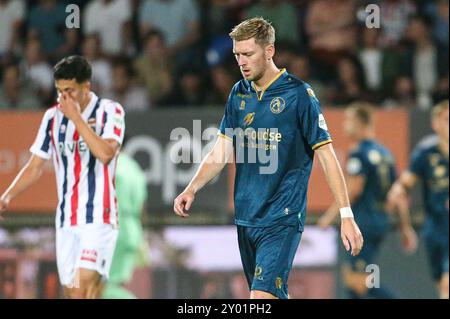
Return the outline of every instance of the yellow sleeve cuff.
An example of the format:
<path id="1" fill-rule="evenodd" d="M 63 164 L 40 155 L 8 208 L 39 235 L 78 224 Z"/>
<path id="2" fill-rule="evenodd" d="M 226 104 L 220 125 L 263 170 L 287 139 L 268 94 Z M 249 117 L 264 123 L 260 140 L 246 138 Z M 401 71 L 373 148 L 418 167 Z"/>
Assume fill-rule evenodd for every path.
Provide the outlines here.
<path id="1" fill-rule="evenodd" d="M 318 143 L 312 146 L 312 150 L 315 150 L 319 148 L 324 145 L 331 143 L 333 141 L 331 139 L 321 142 Z"/>
<path id="2" fill-rule="evenodd" d="M 234 140 L 230 137 L 220 132 L 217 134 L 218 136 L 224 138 L 228 140 L 232 141 Z"/>

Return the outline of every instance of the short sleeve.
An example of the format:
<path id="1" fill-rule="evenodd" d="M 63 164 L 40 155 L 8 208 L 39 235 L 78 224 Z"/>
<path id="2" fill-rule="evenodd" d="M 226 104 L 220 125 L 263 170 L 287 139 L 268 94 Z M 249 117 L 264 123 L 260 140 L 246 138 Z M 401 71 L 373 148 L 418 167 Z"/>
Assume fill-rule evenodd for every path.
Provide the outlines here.
<path id="1" fill-rule="evenodd" d="M 101 136 L 104 139 L 112 139 L 116 141 L 120 144 L 122 144 L 125 132 L 125 113 L 122 107 L 119 103 L 111 102 L 113 103 L 107 103 L 103 116 L 102 120 L 103 122 L 103 126 Z"/>
<path id="2" fill-rule="evenodd" d="M 35 140 L 30 149 L 31 153 L 44 159 L 47 160 L 51 158 L 53 149 L 52 150 L 51 135 L 51 130 L 53 126 L 54 116 L 54 112 L 48 110 L 43 117 Z"/>
<path id="3" fill-rule="evenodd" d="M 409 171 L 420 177 L 424 177 L 424 158 L 422 150 L 420 148 L 416 148 L 412 153 L 411 157 Z"/>
<path id="4" fill-rule="evenodd" d="M 360 155 L 356 154 L 351 154 L 347 162 L 346 169 L 347 174 L 350 176 L 362 176 L 366 177 L 367 175 L 367 171 L 365 167 L 363 158 Z"/>
<path id="5" fill-rule="evenodd" d="M 220 124 L 218 134 L 220 136 L 230 140 L 233 140 L 233 132 L 234 128 L 232 116 L 232 101 L 233 91 L 232 91 L 229 96 L 225 109 L 225 111 Z"/>
<path id="6" fill-rule="evenodd" d="M 306 86 L 306 91 L 302 87 L 300 94 L 299 93 L 298 109 L 301 133 L 313 151 L 325 144 L 332 142 L 324 116 L 321 110 L 320 103 L 313 91 L 310 87 Z"/>

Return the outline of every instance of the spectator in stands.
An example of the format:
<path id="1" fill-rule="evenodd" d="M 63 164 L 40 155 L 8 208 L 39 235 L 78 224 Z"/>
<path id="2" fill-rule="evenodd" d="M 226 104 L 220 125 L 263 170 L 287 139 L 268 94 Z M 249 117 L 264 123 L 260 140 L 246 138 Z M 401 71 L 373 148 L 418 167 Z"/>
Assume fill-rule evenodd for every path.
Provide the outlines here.
<path id="1" fill-rule="evenodd" d="M 109 59 L 105 58 L 102 51 L 100 43 L 100 37 L 96 34 L 91 34 L 86 36 L 82 45 L 82 53 L 90 63 L 92 68 L 92 79 L 91 83 L 93 91 L 98 92 L 101 96 L 105 91 L 110 91 L 112 82 L 112 70 L 111 65 Z"/>
<path id="2" fill-rule="evenodd" d="M 401 74 L 405 68 L 405 53 L 403 48 L 399 46 L 388 49 L 383 48 L 380 44 L 380 30 L 375 28 L 370 29 L 362 26 L 360 33 L 360 47 L 358 51 L 358 60 L 362 67 L 364 77 L 364 81 L 367 85 L 367 91 L 370 102 L 375 103 L 379 103 L 383 101 L 389 93 L 392 93 L 395 81 L 399 74 Z"/>
<path id="3" fill-rule="evenodd" d="M 316 68 L 321 68 L 321 78 L 325 80 L 330 77 L 340 59 L 354 50 L 356 45 L 357 34 L 355 12 L 356 4 L 355 0 L 317 0 L 309 2 L 308 12 L 306 20 L 306 33 L 309 38 L 309 42 L 311 53 L 310 53 Z"/>
<path id="4" fill-rule="evenodd" d="M 167 53 L 167 49 L 164 38 L 161 32 L 154 30 L 148 33 L 144 40 L 143 54 L 137 58 L 134 64 L 135 70 L 140 81 L 149 92 L 149 94 L 152 100 L 152 105 L 159 105 L 162 99 L 164 99 L 171 92 L 173 87 L 172 70 L 172 65 L 171 60 Z"/>
<path id="5" fill-rule="evenodd" d="M 434 41 L 439 53 L 438 56 L 439 61 L 438 61 L 440 77 L 445 77 L 448 71 L 449 67 L 449 62 L 448 58 L 449 52 L 449 0 L 437 0 L 432 2 L 427 2 L 426 8 L 428 19 L 432 24 L 432 32 Z"/>
<path id="6" fill-rule="evenodd" d="M 282 68 L 286 68 L 291 64 L 292 60 L 295 56 L 297 51 L 294 46 L 289 44 L 290 43 L 283 42 L 279 42 L 276 47 L 277 53 L 274 57 L 274 61 L 276 65 Z"/>
<path id="7" fill-rule="evenodd" d="M 132 10 L 129 0 L 93 0 L 85 7 L 84 16 L 84 34 L 89 35 L 95 33 L 99 35 L 103 53 L 110 55 L 118 55 L 125 52 L 126 47 L 125 44 L 129 44 L 133 41 L 129 38 L 131 35 L 130 30 L 131 26 Z"/>
<path id="8" fill-rule="evenodd" d="M 113 69 L 112 86 L 111 91 L 104 94 L 104 97 L 117 101 L 123 106 L 126 112 L 143 111 L 150 109 L 150 100 L 147 92 L 144 88 L 137 85 L 133 78 L 133 71 L 128 61 L 120 60 L 113 64 Z"/>
<path id="9" fill-rule="evenodd" d="M 337 66 L 337 71 L 338 77 L 334 87 L 335 92 L 332 95 L 332 103 L 338 106 L 345 106 L 355 101 L 360 100 L 365 100 L 365 87 L 363 73 L 360 66 L 355 58 L 348 56 L 341 59 Z"/>
<path id="10" fill-rule="evenodd" d="M 0 110 L 8 109 L 13 110 L 25 110 L 38 109 L 41 107 L 41 103 L 37 94 L 33 89 L 26 81 L 22 81 L 19 66 L 15 64 L 6 65 L 2 74 L 2 85 L 0 88 Z"/>
<path id="11" fill-rule="evenodd" d="M 25 2 L 22 0 L 0 0 L 0 58 L 5 55 L 16 51 L 19 44 L 19 38 L 21 27 L 23 23 L 25 12 Z"/>
<path id="12" fill-rule="evenodd" d="M 27 42 L 25 47 L 24 58 L 21 63 L 22 73 L 27 81 L 33 85 L 39 95 L 42 104 L 50 106 L 52 102 L 54 87 L 53 71 L 51 66 L 46 61 L 43 56 L 41 43 L 38 39 L 30 38 Z"/>
<path id="13" fill-rule="evenodd" d="M 409 23 L 410 18 L 416 13 L 416 5 L 410 0 L 380 0 L 380 14 L 383 19 L 380 19 L 381 25 L 381 35 L 380 44 L 384 47 L 396 47 L 402 38 L 403 38 Z"/>
<path id="14" fill-rule="evenodd" d="M 449 46 L 449 0 L 438 0 L 431 2 L 427 2 L 427 8 L 426 6 L 427 15 L 429 19 L 433 24 L 432 28 L 433 38 L 437 41 L 437 45 L 442 48 L 448 50 Z"/>
<path id="15" fill-rule="evenodd" d="M 431 95 L 432 91 L 436 85 L 439 77 L 438 68 L 438 51 L 431 36 L 430 28 L 426 21 L 421 17 L 418 16 L 412 19 L 407 31 L 406 37 L 412 43 L 413 47 L 410 53 L 408 70 L 412 72 L 409 74 L 412 78 L 418 95 L 417 98 L 418 107 L 425 109 L 429 108 L 433 105 Z"/>
<path id="16" fill-rule="evenodd" d="M 37 37 L 40 41 L 45 54 L 55 59 L 65 53 L 65 47 L 67 34 L 71 31 L 65 27 L 66 14 L 65 7 L 62 3 L 55 0 L 40 0 L 36 6 L 30 8 L 28 19 L 28 34 L 27 38 L 33 37 Z"/>
<path id="17" fill-rule="evenodd" d="M 329 92 L 326 86 L 321 82 L 316 79 L 313 75 L 308 57 L 305 55 L 295 55 L 291 60 L 288 66 L 288 72 L 298 77 L 302 80 L 310 84 L 316 95 L 320 100 L 323 106 L 327 106 L 330 100 Z"/>
<path id="18" fill-rule="evenodd" d="M 449 98 L 449 78 L 448 67 L 446 71 L 447 73 L 441 76 L 436 86 L 433 91 L 432 97 L 433 101 L 433 105 L 435 105 L 441 101 L 450 99 Z"/>
<path id="19" fill-rule="evenodd" d="M 141 34 L 145 36 L 150 30 L 160 30 L 163 34 L 167 42 L 168 50 L 169 54 L 175 57 L 181 52 L 186 55 L 188 49 L 192 49 L 192 45 L 199 39 L 200 35 L 199 10 L 194 0 L 145 0 L 141 3 L 139 21 L 141 30 Z"/>
<path id="20" fill-rule="evenodd" d="M 237 78 L 229 70 L 233 68 L 231 68 L 226 65 L 217 65 L 211 69 L 210 74 L 211 81 L 210 82 L 212 87 L 207 96 L 206 105 L 224 107 L 227 102 L 229 95 L 230 91 L 235 83 L 237 82 Z"/>
<path id="21" fill-rule="evenodd" d="M 244 14 L 246 19 L 261 16 L 270 21 L 276 30 L 277 41 L 286 42 L 298 47 L 299 42 L 299 25 L 297 9 L 293 4 L 287 1 L 275 0 L 262 0 L 256 2 L 247 9 Z"/>
<path id="22" fill-rule="evenodd" d="M 380 46 L 378 42 L 379 34 L 378 29 L 374 28 L 362 28 L 361 33 L 361 43 L 362 45 L 358 53 L 359 62 L 360 62 L 363 68 L 364 76 L 369 90 L 375 91 L 379 91 L 382 87 L 383 77 L 383 61 L 385 52 Z"/>
<path id="23" fill-rule="evenodd" d="M 199 3 L 202 10 L 202 26 L 208 26 L 207 28 L 203 27 L 202 33 L 206 35 L 207 40 L 211 40 L 213 38 L 217 36 L 228 35 L 229 31 L 234 24 L 231 22 L 232 18 L 232 10 L 237 6 L 237 1 L 221 0 L 200 0 Z"/>
<path id="24" fill-rule="evenodd" d="M 166 106 L 191 107 L 196 106 L 203 106 L 205 99 L 206 90 L 202 84 L 202 76 L 199 70 L 188 68 L 180 71 L 179 80 L 176 84 L 175 88 L 170 95 L 162 104 Z"/>
<path id="25" fill-rule="evenodd" d="M 382 104 L 385 108 L 397 108 L 399 107 L 412 109 L 416 107 L 416 94 L 413 81 L 410 77 L 402 75 L 398 77 L 395 82 L 394 87 L 393 94 L 385 100 Z"/>

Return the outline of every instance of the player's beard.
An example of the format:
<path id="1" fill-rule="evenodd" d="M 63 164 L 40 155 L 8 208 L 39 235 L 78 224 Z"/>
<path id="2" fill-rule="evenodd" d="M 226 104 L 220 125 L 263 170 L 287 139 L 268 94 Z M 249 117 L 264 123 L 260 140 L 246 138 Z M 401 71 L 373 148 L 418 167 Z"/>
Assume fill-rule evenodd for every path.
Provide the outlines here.
<path id="1" fill-rule="evenodd" d="M 251 72 L 247 78 L 244 73 L 242 73 L 243 77 L 248 81 L 252 81 L 255 82 L 259 80 L 263 77 L 264 72 L 262 71 L 260 71 L 260 72 L 252 74 Z"/>

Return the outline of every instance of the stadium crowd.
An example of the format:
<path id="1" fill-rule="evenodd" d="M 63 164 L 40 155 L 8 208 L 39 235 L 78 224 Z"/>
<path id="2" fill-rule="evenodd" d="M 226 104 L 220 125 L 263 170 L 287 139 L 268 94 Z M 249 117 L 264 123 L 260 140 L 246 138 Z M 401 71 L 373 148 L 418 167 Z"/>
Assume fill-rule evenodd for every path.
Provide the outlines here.
<path id="1" fill-rule="evenodd" d="M 357 100 L 365 100 L 385 108 L 415 108 L 428 109 L 435 103 L 448 97 L 449 81 L 448 64 L 449 42 L 449 0 L 443 0 L 259 0 L 75 0 L 67 1 L 45 0 L 0 0 L 0 110 L 44 109 L 53 104 L 55 97 L 52 66 L 65 55 L 80 54 L 86 56 L 93 65 L 93 90 L 101 96 L 120 101 L 127 111 L 142 111 L 155 108 L 184 107 L 223 107 L 233 84 L 241 77 L 232 53 L 232 42 L 228 35 L 233 25 L 248 17 L 262 16 L 271 21 L 277 30 L 276 63 L 311 84 L 325 107 L 340 107 Z M 379 5 L 381 15 L 381 28 L 366 28 L 367 13 L 365 9 L 370 4 Z M 80 28 L 67 28 L 66 21 L 72 11 L 66 9 L 68 4 L 76 4 L 80 9 Z"/>

